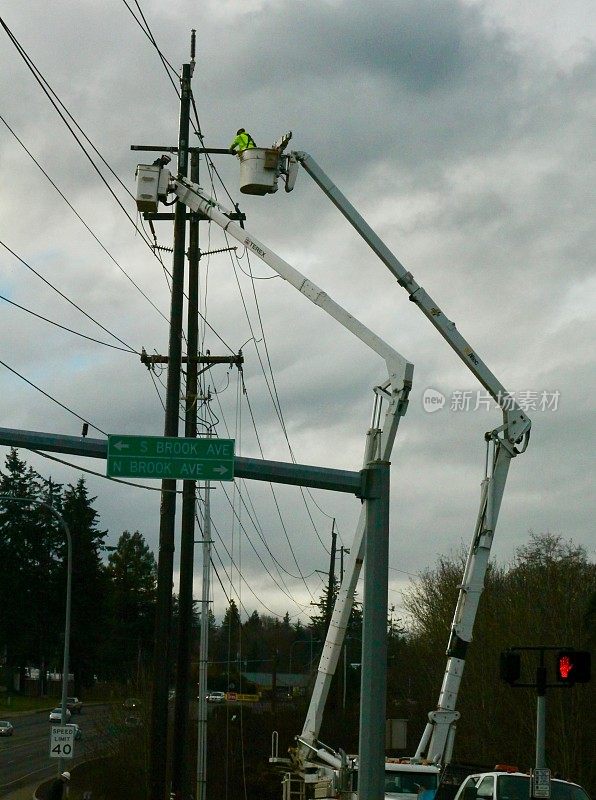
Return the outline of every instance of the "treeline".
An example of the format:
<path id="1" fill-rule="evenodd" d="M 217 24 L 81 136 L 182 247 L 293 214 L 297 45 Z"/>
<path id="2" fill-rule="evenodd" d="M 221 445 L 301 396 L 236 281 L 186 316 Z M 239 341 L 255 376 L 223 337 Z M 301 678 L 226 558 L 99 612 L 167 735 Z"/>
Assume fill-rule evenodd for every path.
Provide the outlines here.
<path id="1" fill-rule="evenodd" d="M 72 595 L 70 651 L 70 671 L 74 673 L 75 691 L 78 695 L 94 682 L 94 676 L 129 679 L 147 664 L 152 652 L 156 573 L 155 559 L 139 533 L 124 532 L 105 561 L 107 531 L 100 529 L 98 515 L 83 477 L 74 485 L 63 486 L 41 476 L 25 463 L 13 448 L 5 459 L 5 470 L 0 472 L 0 652 L 4 669 L 4 684 L 10 684 L 16 670 L 24 677 L 30 666 L 40 670 L 39 692 L 45 694 L 45 676 L 48 671 L 61 672 L 64 640 L 67 556 L 66 524 L 70 532 L 72 543 Z"/>
<path id="2" fill-rule="evenodd" d="M 2 685 L 12 685 L 15 671 L 24 678 L 30 668 L 40 669 L 39 693 L 46 694 L 45 673 L 61 672 L 64 641 L 67 547 L 64 525 L 69 526 L 72 542 L 72 598 L 70 650 L 70 670 L 74 675 L 76 694 L 81 694 L 97 680 L 125 684 L 146 682 L 149 677 L 153 652 L 157 570 L 155 558 L 140 532 L 123 531 L 115 547 L 106 546 L 107 531 L 100 528 L 99 517 L 83 477 L 74 485 L 63 486 L 37 473 L 12 448 L 5 460 L 4 470 L 0 470 L 0 665 L 3 669 Z M 242 625 L 237 605 L 232 599 L 220 625 L 211 613 L 209 621 L 210 688 L 227 688 L 232 681 L 238 686 L 240 672 L 307 672 L 318 659 L 325 635 L 327 615 L 336 585 L 330 602 L 326 592 L 322 596 L 308 626 L 291 623 L 288 613 L 282 619 L 253 612 Z M 360 616 L 356 610 L 351 627 L 351 652 L 358 653 Z M 199 619 L 196 610 L 193 619 L 193 659 L 196 665 L 199 647 Z M 171 649 L 174 653 L 177 645 L 177 599 L 174 595 Z"/>
<path id="3" fill-rule="evenodd" d="M 517 550 L 510 565 L 490 565 L 466 662 L 457 708 L 461 713 L 455 741 L 454 761 L 491 765 L 499 761 L 529 768 L 535 764 L 536 689 L 512 688 L 499 679 L 499 654 L 508 647 L 567 647 L 593 651 L 596 638 L 596 565 L 588 560 L 586 549 L 560 536 L 547 533 L 539 535 L 530 534 L 528 542 Z M 391 716 L 408 716 L 413 734 L 420 736 L 428 711 L 436 707 L 446 662 L 445 651 L 465 560 L 463 552 L 460 557 L 441 558 L 434 567 L 425 571 L 406 594 L 405 605 L 411 617 L 411 627 L 395 665 L 389 664 Z M 548 688 L 546 702 L 546 763 L 555 771 L 584 785 L 595 796 L 596 772 L 594 759 L 596 676 L 591 683 L 577 684 L 572 688 Z M 522 653 L 522 682 L 535 682 L 538 653 Z M 548 683 L 555 684 L 555 651 L 545 653 Z"/>

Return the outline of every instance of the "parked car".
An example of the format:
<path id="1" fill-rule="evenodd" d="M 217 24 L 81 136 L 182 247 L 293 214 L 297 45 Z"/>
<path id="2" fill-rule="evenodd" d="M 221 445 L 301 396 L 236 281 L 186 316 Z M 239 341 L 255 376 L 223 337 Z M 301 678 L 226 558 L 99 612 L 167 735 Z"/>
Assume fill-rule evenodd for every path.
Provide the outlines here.
<path id="1" fill-rule="evenodd" d="M 52 710 L 49 716 L 49 721 L 56 723 L 61 723 L 62 719 L 62 711 L 60 707 L 57 707 Z M 67 707 L 65 716 L 67 723 L 71 718 L 71 713 Z"/>
<path id="2" fill-rule="evenodd" d="M 220 703 L 226 701 L 226 694 L 222 691 L 212 691 L 207 694 L 206 698 L 207 702 L 216 703 Z"/>
<path id="3" fill-rule="evenodd" d="M 82 737 L 82 732 L 80 728 L 77 724 L 73 723 L 68 723 L 65 727 L 73 730 L 75 740 L 80 740 Z"/>
<path id="4" fill-rule="evenodd" d="M 82 712 L 83 703 L 76 697 L 67 697 L 67 708 L 71 711 L 71 715 L 76 713 L 81 714 Z"/>
<path id="5" fill-rule="evenodd" d="M 4 720 L 0 720 L 0 736 L 12 736 L 13 734 L 14 728 L 10 721 Z"/>

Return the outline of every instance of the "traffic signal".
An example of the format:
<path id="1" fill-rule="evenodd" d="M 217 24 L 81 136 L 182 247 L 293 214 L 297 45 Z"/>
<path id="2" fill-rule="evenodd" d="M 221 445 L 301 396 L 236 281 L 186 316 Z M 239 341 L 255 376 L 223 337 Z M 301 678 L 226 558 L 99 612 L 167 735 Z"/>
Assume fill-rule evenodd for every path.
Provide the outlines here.
<path id="1" fill-rule="evenodd" d="M 519 652 L 509 650 L 505 651 L 502 651 L 500 655 L 500 678 L 513 686 L 520 677 L 521 669 L 521 657 Z"/>
<path id="2" fill-rule="evenodd" d="M 565 685 L 572 686 L 576 683 L 590 682 L 591 676 L 591 654 L 587 651 L 563 650 L 558 652 L 556 662 L 556 675 L 557 681 Z"/>

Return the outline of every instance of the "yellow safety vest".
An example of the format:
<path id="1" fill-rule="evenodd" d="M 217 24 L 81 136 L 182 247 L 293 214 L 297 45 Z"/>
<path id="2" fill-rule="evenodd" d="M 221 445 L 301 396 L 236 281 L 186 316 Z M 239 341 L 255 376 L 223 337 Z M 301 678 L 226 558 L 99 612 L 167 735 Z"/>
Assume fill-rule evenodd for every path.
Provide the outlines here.
<path id="1" fill-rule="evenodd" d="M 230 146 L 230 149 L 234 149 L 238 152 L 241 152 L 246 149 L 254 148 L 256 145 L 250 134 L 245 132 L 236 136 Z"/>

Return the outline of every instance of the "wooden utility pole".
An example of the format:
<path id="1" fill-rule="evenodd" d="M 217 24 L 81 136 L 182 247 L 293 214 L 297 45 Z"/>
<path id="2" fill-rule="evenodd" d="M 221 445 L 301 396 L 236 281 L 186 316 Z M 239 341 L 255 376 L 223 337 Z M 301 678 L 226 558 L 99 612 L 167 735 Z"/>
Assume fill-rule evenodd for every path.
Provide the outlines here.
<path id="1" fill-rule="evenodd" d="M 166 791 L 166 779 L 168 715 L 168 691 L 170 672 L 170 650 L 169 646 L 171 629 L 173 565 L 175 539 L 176 481 L 171 479 L 162 480 L 159 543 L 156 616 L 153 667 L 153 682 L 150 729 L 150 772 L 149 779 L 151 800 L 164 800 Z M 170 325 L 164 436 L 178 436 L 179 406 L 181 379 L 181 356 L 186 222 L 186 208 L 180 201 L 175 205 L 173 266 L 172 271 Z M 191 63 L 183 65 L 181 79 L 181 93 L 178 148 L 178 173 L 187 178 L 190 100 Z"/>
<path id="2" fill-rule="evenodd" d="M 176 680 L 175 711 L 175 725 L 176 735 L 173 742 L 172 773 L 172 789 L 176 798 L 188 798 L 190 794 L 190 773 L 188 760 L 188 720 L 189 714 L 190 652 L 193 609 L 193 573 L 196 497 L 196 484 L 194 480 L 184 480 L 183 485 L 180 562 L 178 646 Z M 198 372 L 196 358 L 198 351 L 198 293 L 200 252 L 199 247 L 199 222 L 196 215 L 192 215 L 190 222 L 188 258 L 189 262 L 187 333 L 187 351 L 185 437 L 197 438 L 197 412 Z M 195 152 L 191 156 L 191 181 L 198 182 L 199 156 Z"/>
<path id="3" fill-rule="evenodd" d="M 168 364 L 164 435 L 177 437 L 179 432 L 179 406 L 182 362 L 188 363 L 187 379 L 185 437 L 196 437 L 196 404 L 198 365 L 205 364 L 204 370 L 216 363 L 243 363 L 242 353 L 232 357 L 198 356 L 198 265 L 200 257 L 198 233 L 198 220 L 206 218 L 200 214 L 190 214 L 184 204 L 176 202 L 175 213 L 144 213 L 152 226 L 152 220 L 174 220 L 174 233 L 169 344 L 167 356 L 149 355 L 143 350 L 141 361 L 150 369 L 157 363 Z M 173 568 L 175 543 L 176 480 L 162 480 L 153 671 L 153 681 L 150 724 L 149 791 L 150 800 L 165 800 L 167 787 L 168 732 L 168 700 L 171 663 L 170 641 L 171 637 Z M 190 785 L 186 780 L 188 770 L 186 746 L 188 721 L 190 641 L 192 618 L 192 592 L 196 485 L 194 481 L 183 481 L 183 495 L 180 582 L 180 645 L 177 657 L 177 673 L 176 710 L 177 734 L 174 740 L 172 780 L 178 796 L 190 797 Z M 178 146 L 132 145 L 131 150 L 177 153 L 178 176 L 188 177 L 189 153 L 193 158 L 193 180 L 198 179 L 198 153 L 230 154 L 229 149 L 189 147 L 191 80 L 194 67 L 195 33 L 193 29 L 191 45 L 191 62 L 182 66 Z M 182 339 L 186 220 L 191 219 L 189 254 L 188 354 L 182 357 Z M 246 218 L 239 210 L 229 217 L 241 222 Z"/>
<path id="4" fill-rule="evenodd" d="M 184 480 L 183 485 L 179 595 L 179 620 L 174 727 L 176 734 L 173 741 L 172 772 L 172 789 L 176 800 L 188 800 L 192 795 L 189 750 L 189 703 L 191 699 L 190 662 L 193 607 L 194 544 L 196 509 L 196 480 Z M 189 262 L 187 338 L 187 363 L 185 437 L 197 438 L 197 428 L 198 376 L 215 364 L 234 364 L 240 367 L 243 362 L 242 353 L 229 357 L 225 356 L 198 355 L 198 297 L 200 252 L 199 243 L 199 215 L 191 213 L 188 256 Z M 191 151 L 191 181 L 199 182 L 199 154 Z M 205 489 L 205 519 L 209 513 L 209 481 Z M 199 373 L 198 363 L 206 365 Z M 208 612 L 208 608 L 203 607 L 203 613 Z"/>
<path id="5" fill-rule="evenodd" d="M 348 638 L 347 633 L 342 646 L 343 656 L 343 671 L 341 683 L 341 696 L 340 693 L 340 683 L 338 679 L 336 685 L 337 687 L 336 694 L 337 699 L 336 704 L 338 708 L 340 704 L 339 701 L 340 695 L 342 700 L 341 705 L 344 711 L 346 707 L 347 668 L 347 640 Z M 350 549 L 343 546 L 340 547 L 340 587 L 343 582 L 344 572 L 344 554 L 350 554 Z"/>
<path id="6" fill-rule="evenodd" d="M 333 518 L 332 525 L 332 539 L 330 555 L 330 563 L 328 579 L 327 600 L 325 611 L 325 634 L 327 633 L 330 624 L 333 611 L 333 603 L 335 583 L 335 570 L 337 534 L 335 528 L 335 518 Z"/>

